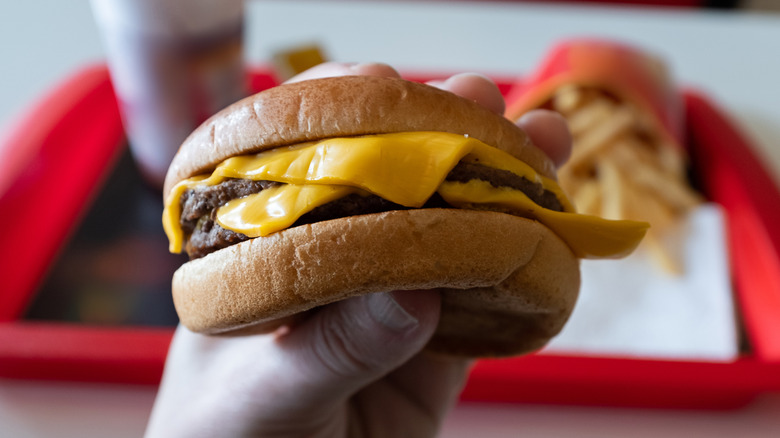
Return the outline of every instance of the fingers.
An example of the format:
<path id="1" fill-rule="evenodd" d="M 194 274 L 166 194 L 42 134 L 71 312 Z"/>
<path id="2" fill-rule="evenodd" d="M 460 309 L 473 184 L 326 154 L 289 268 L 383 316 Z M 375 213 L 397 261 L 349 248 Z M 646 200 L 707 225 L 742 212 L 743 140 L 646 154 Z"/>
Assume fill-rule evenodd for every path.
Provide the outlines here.
<path id="1" fill-rule="evenodd" d="M 505 102 L 503 96 L 500 91 L 495 82 L 485 76 L 475 73 L 460 73 L 452 76 L 444 80 L 429 81 L 428 84 L 451 92 L 465 98 L 472 100 L 498 114 L 503 114 L 505 109 Z"/>
<path id="2" fill-rule="evenodd" d="M 326 62 L 313 67 L 287 80 L 286 83 L 290 83 L 319 78 L 330 77 L 356 75 L 365 76 L 400 77 L 399 73 L 389 65 L 381 63 L 348 63 Z"/>
<path id="3" fill-rule="evenodd" d="M 558 168 L 570 157 L 572 140 L 566 120 L 558 113 L 546 110 L 535 110 L 524 115 L 517 123 L 529 136 L 534 144 L 545 152 L 553 161 Z M 472 100 L 498 114 L 503 114 L 505 109 L 505 101 L 498 87 L 490 78 L 474 73 L 464 73 L 452 76 L 444 80 L 431 81 L 427 84 L 443 89 Z"/>
<path id="4" fill-rule="evenodd" d="M 566 121 L 559 113 L 547 110 L 534 110 L 527 113 L 520 118 L 517 123 L 528 135 L 534 144 L 545 152 L 550 157 L 558 168 L 567 161 L 571 153 L 572 143 L 572 138 Z"/>
<path id="5" fill-rule="evenodd" d="M 361 388 L 385 375 L 406 362 L 423 348 L 432 335 L 438 323 L 440 307 L 440 294 L 435 291 L 404 291 L 400 292 L 374 294 L 345 300 L 325 307 L 284 336 L 277 339 L 277 344 L 287 359 L 291 373 L 300 387 L 306 389 L 296 391 L 297 402 L 304 409 L 313 409 L 345 400 Z"/>
<path id="6" fill-rule="evenodd" d="M 475 73 L 463 73 L 454 75 L 444 80 L 429 81 L 428 84 L 454 93 L 474 101 L 499 114 L 503 114 L 505 106 L 503 96 L 494 82 L 485 76 Z M 348 63 L 328 62 L 320 64 L 301 73 L 285 82 L 289 83 L 318 78 L 352 75 L 360 75 L 390 77 L 401 77 L 397 70 L 386 64 L 380 63 Z"/>
<path id="7" fill-rule="evenodd" d="M 355 396 L 356 402 L 361 405 L 366 424 L 374 428 L 367 430 L 367 436 L 382 436 L 382 427 L 386 429 L 402 421 L 407 421 L 411 424 L 415 424 L 421 436 L 437 436 L 438 428 L 455 403 L 466 381 L 472 362 L 464 359 L 441 356 L 423 351 L 414 357 L 402 367 L 394 371 L 385 378 L 378 381 L 364 389 Z M 388 406 L 394 406 L 392 415 L 388 415 Z M 374 403 L 373 400 L 382 400 L 384 403 Z"/>
<path id="8" fill-rule="evenodd" d="M 404 291 L 389 293 L 379 293 L 348 299 L 320 308 L 286 332 L 262 336 L 212 337 L 195 334 L 183 328 L 178 329 L 171 346 L 159 398 L 166 403 L 156 403 L 150 423 L 150 436 L 215 436 L 209 425 L 209 419 L 224 418 L 229 420 L 218 426 L 225 436 L 249 436 L 248 430 L 259 436 L 270 435 L 273 430 L 296 430 L 304 437 L 338 419 L 343 420 L 348 399 L 367 386 L 400 367 L 423 349 L 436 329 L 440 310 L 440 294 L 436 291 Z M 176 435 L 165 428 L 175 424 Z M 427 409 L 417 413 L 426 419 Z M 442 379 L 452 374 L 444 372 Z"/>

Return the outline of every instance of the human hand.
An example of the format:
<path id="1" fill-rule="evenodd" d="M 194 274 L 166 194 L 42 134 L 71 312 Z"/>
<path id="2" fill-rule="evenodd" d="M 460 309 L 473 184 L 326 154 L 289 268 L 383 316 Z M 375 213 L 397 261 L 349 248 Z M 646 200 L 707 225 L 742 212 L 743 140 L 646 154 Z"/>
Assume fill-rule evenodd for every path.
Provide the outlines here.
<path id="1" fill-rule="evenodd" d="M 271 334 L 236 337 L 217 337 L 195 334 L 182 327 L 177 328 L 169 353 L 163 378 L 147 431 L 147 437 L 247 436 L 286 437 L 388 436 L 433 437 L 461 390 L 468 371 L 469 361 L 444 357 L 422 351 L 437 326 L 440 308 L 440 293 L 429 290 L 387 292 L 347 299 L 310 312 L 296 324 Z M 550 112 L 533 112 L 519 121 L 536 145 L 548 153 L 556 164 L 562 163 L 569 154 L 571 141 L 562 119 Z M 498 113 L 503 113 L 504 101 L 497 87 L 487 77 L 471 74 L 460 74 L 431 84 L 471 99 Z M 290 81 L 329 76 L 352 75 L 399 76 L 395 70 L 384 64 L 348 64 L 326 63 L 303 73 Z"/>

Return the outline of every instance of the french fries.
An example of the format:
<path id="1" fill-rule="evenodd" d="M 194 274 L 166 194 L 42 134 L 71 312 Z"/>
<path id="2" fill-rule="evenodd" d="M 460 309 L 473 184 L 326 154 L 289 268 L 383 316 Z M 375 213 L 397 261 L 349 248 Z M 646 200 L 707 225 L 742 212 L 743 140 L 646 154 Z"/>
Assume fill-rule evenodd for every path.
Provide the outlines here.
<path id="1" fill-rule="evenodd" d="M 579 212 L 614 219 L 631 219 L 649 222 L 651 226 L 643 244 L 666 271 L 677 274 L 682 273 L 684 269 L 677 244 L 668 237 L 671 230 L 677 226 L 684 215 L 702 202 L 702 197 L 689 186 L 686 177 L 686 158 L 681 148 L 665 140 L 648 114 L 630 102 L 621 100 L 597 88 L 569 84 L 559 88 L 549 102 L 549 108 L 558 111 L 567 119 L 573 138 L 572 158 L 559 170 L 559 178 L 562 188 L 568 193 Z"/>

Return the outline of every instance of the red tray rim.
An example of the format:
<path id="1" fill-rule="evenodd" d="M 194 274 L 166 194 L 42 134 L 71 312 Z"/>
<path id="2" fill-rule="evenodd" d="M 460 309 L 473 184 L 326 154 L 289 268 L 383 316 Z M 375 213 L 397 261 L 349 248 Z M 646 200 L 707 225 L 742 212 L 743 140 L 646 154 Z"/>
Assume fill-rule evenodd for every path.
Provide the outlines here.
<path id="1" fill-rule="evenodd" d="M 684 90 L 689 127 L 694 137 L 691 142 L 715 149 L 716 154 L 691 151 L 695 159 L 709 159 L 706 165 L 718 170 L 718 175 L 703 175 L 702 184 L 729 212 L 729 242 L 734 255 L 735 286 L 742 311 L 746 315 L 745 324 L 754 352 L 727 363 L 696 361 L 539 354 L 504 360 L 480 360 L 475 366 L 461 397 L 466 400 L 712 408 L 740 406 L 762 392 L 780 390 L 780 340 L 772 336 L 780 327 L 780 299 L 775 296 L 780 287 L 780 232 L 767 225 L 780 222 L 780 192 L 735 125 L 701 91 Z M 34 147 L 47 159 L 32 161 L 5 193 L 0 194 L 0 210 L 20 212 L 19 216 L 0 215 L 0 226 L 12 227 L 11 220 L 39 224 L 41 220 L 35 212 L 20 208 L 27 197 L 51 189 L 47 168 L 75 156 L 82 162 L 73 169 L 69 184 L 54 185 L 62 212 L 61 225 L 48 228 L 25 252 L 7 250 L 19 245 L 0 246 L 0 266 L 23 266 L 6 274 L 10 277 L 0 310 L 0 377 L 158 384 L 173 330 L 168 328 L 94 327 L 76 324 L 27 322 L 19 320 L 28 299 L 81 215 L 124 143 L 124 133 L 106 65 L 98 64 L 83 68 L 52 89 L 29 110 L 11 132 L 6 147 Z M 261 67 L 249 73 L 250 88 L 258 90 L 277 84 L 273 76 Z M 417 80 L 445 75 L 416 72 L 405 76 Z M 496 79 L 505 94 L 512 86 L 505 77 Z M 67 152 L 56 148 L 63 144 L 69 145 Z M 12 242 L 21 243 L 18 236 L 10 235 Z M 44 134 L 31 137 L 30 131 Z"/>

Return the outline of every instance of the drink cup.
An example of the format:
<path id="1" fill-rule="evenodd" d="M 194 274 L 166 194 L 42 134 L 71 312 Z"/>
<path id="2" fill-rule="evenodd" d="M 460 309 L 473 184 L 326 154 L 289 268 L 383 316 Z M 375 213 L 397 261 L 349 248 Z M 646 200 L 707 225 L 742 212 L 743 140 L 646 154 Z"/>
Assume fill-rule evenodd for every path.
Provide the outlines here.
<path id="1" fill-rule="evenodd" d="M 246 95 L 246 84 L 242 48 L 244 0 L 92 0 L 93 12 L 102 34 L 112 81 L 115 89 L 133 157 L 146 180 L 155 187 L 160 188 L 169 165 L 180 144 L 195 127 L 215 112 Z"/>

